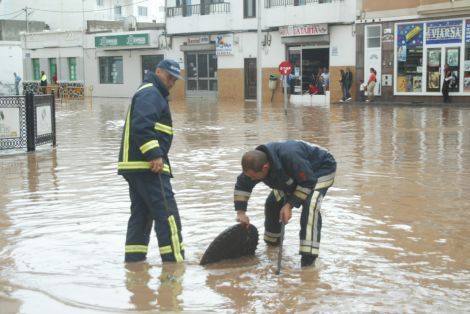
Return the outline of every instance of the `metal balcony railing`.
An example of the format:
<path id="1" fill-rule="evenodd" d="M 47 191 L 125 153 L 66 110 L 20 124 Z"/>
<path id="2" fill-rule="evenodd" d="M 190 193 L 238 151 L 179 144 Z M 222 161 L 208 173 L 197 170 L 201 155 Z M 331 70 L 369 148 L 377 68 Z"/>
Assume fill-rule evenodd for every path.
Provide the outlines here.
<path id="1" fill-rule="evenodd" d="M 169 17 L 181 16 L 202 15 L 206 15 L 224 13 L 230 13 L 230 3 L 210 3 L 212 4 L 184 5 L 185 6 L 171 7 L 166 9 L 166 16 Z"/>
<path id="2" fill-rule="evenodd" d="M 345 0 L 265 0 L 265 8 L 268 8 L 280 6 L 299 6 L 309 4 L 318 4 L 329 3 L 338 2 L 342 2 Z"/>

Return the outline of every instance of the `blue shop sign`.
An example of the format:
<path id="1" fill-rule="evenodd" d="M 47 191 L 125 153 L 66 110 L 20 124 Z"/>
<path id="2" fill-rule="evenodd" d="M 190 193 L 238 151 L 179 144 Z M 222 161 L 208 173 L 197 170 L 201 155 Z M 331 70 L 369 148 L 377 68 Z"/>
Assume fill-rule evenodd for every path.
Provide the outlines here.
<path id="1" fill-rule="evenodd" d="M 470 43 L 470 20 L 466 20 L 466 30 L 465 41 L 466 43 Z"/>
<path id="2" fill-rule="evenodd" d="M 463 20 L 454 20 L 452 21 L 443 21 L 426 23 L 426 43 L 429 44 L 458 43 L 462 43 L 462 32 Z"/>

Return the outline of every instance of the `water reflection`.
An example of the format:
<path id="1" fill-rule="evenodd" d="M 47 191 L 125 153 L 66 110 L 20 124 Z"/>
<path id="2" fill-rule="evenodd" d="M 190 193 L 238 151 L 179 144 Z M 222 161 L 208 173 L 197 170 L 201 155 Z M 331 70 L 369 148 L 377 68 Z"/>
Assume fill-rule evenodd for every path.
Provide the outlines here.
<path id="1" fill-rule="evenodd" d="M 123 123 L 129 100 L 103 99 L 90 104 L 76 103 L 59 105 L 57 109 L 58 145 L 56 149 L 44 149 L 35 153 L 0 156 L 0 303 L 13 313 L 36 313 L 38 308 L 57 313 L 219 311 L 230 313 L 247 312 L 310 312 L 314 311 L 355 312 L 458 312 L 470 308 L 467 291 L 470 284 L 468 230 L 470 196 L 470 107 L 365 106 L 349 104 L 326 107 L 294 107 L 285 116 L 282 104 L 265 105 L 261 115 L 257 115 L 255 103 L 213 103 L 195 100 L 172 103 L 175 132 L 174 144 L 170 153 L 175 177 L 173 183 L 182 220 L 187 258 L 185 264 L 161 265 L 155 236 L 150 241 L 148 263 L 123 265 L 123 248 L 129 209 L 127 185 L 116 173 L 116 163 Z M 298 221 L 301 213 L 294 211 L 292 223 L 287 226 L 281 276 L 274 275 L 278 252 L 260 242 L 254 258 L 225 262 L 209 267 L 200 267 L 198 263 L 207 246 L 221 231 L 234 224 L 233 187 L 240 170 L 240 158 L 243 152 L 265 142 L 296 137 L 329 148 L 338 161 L 336 182 L 322 205 L 323 217 L 322 247 L 316 268 L 300 270 L 298 251 Z M 249 215 L 261 234 L 264 219 L 263 208 L 268 188 L 259 186 L 250 200 Z"/>
<path id="2" fill-rule="evenodd" d="M 155 288 L 153 272 L 151 274 L 152 266 L 146 263 L 133 263 L 125 265 L 126 271 L 126 288 L 131 294 L 129 300 L 136 310 L 154 310 L 175 312 L 183 310 L 183 303 L 180 297 L 183 289 L 182 286 L 183 276 L 185 272 L 185 265 L 181 263 L 165 263 L 161 265 L 157 284 L 158 288 Z"/>

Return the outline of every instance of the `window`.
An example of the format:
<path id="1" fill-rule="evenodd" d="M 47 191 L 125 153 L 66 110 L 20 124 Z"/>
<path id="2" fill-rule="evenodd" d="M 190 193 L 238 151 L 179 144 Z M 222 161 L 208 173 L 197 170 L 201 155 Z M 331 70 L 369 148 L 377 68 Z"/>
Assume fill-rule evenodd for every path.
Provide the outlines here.
<path id="1" fill-rule="evenodd" d="M 120 16 L 122 13 L 122 7 L 120 6 L 115 6 L 114 11 L 115 15 Z"/>
<path id="2" fill-rule="evenodd" d="M 96 3 L 97 6 L 102 7 L 104 4 L 104 0 L 97 0 Z"/>
<path id="3" fill-rule="evenodd" d="M 256 0 L 243 0 L 244 2 L 244 18 L 252 18 L 256 17 Z"/>
<path id="4" fill-rule="evenodd" d="M 380 37 L 381 26 L 379 25 L 377 26 L 371 26 L 367 27 L 367 48 L 377 48 L 381 46 L 380 43 L 381 35 Z"/>
<path id="5" fill-rule="evenodd" d="M 465 67 L 464 75 L 464 79 L 463 83 L 464 87 L 464 92 L 470 92 L 470 69 L 469 67 Z M 464 50 L 465 61 L 465 65 L 470 64 L 470 43 L 466 43 Z"/>
<path id="6" fill-rule="evenodd" d="M 33 58 L 32 61 L 32 68 L 33 80 L 40 80 L 40 63 L 38 58 Z"/>
<path id="7" fill-rule="evenodd" d="M 142 71 L 142 79 L 143 79 L 147 71 L 154 71 L 155 68 L 158 63 L 163 60 L 163 55 L 142 55 L 141 59 Z"/>
<path id="8" fill-rule="evenodd" d="M 148 15 L 147 11 L 147 7 L 145 7 L 139 6 L 138 9 L 138 15 L 141 16 L 146 16 Z"/>
<path id="9" fill-rule="evenodd" d="M 69 78 L 70 81 L 76 81 L 77 77 L 76 72 L 76 58 L 74 57 L 69 57 L 68 60 Z"/>
<path id="10" fill-rule="evenodd" d="M 110 57 L 99 57 L 99 66 L 100 84 L 123 84 L 123 58 L 120 56 L 114 56 Z"/>
<path id="11" fill-rule="evenodd" d="M 423 23 L 414 23 L 410 24 L 397 25 L 397 85 L 396 83 L 397 92 L 422 92 L 423 58 Z M 440 54 L 439 51 L 437 55 L 434 51 L 428 51 L 429 52 L 428 61 L 428 73 L 430 73 L 427 80 L 428 81 L 428 85 L 436 80 L 439 81 Z M 439 82 L 435 88 L 439 89 Z"/>
<path id="12" fill-rule="evenodd" d="M 49 61 L 49 79 L 52 84 L 56 84 L 57 76 L 57 62 L 55 58 L 49 58 L 48 63 Z"/>

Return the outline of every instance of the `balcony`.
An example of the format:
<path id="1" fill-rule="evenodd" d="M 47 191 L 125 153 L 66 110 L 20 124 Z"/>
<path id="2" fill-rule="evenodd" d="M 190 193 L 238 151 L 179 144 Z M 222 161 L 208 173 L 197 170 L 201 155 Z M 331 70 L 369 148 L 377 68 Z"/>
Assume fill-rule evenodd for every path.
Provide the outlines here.
<path id="1" fill-rule="evenodd" d="M 183 17 L 195 15 L 204 15 L 226 13 L 230 13 L 230 3 L 212 3 L 208 4 L 188 5 L 176 7 L 171 7 L 166 9 L 166 14 L 167 18 L 178 16 L 183 16 Z"/>
<path id="2" fill-rule="evenodd" d="M 268 8 L 282 6 L 298 6 L 310 4 L 319 4 L 337 2 L 341 2 L 345 0 L 265 0 L 265 8 Z"/>

